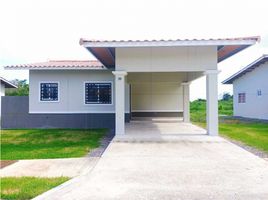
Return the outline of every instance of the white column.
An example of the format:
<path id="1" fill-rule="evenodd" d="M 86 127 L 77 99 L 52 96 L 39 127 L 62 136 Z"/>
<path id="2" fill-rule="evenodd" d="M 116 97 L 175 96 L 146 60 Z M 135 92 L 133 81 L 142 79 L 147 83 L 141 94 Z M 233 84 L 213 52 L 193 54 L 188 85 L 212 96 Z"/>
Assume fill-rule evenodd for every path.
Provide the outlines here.
<path id="1" fill-rule="evenodd" d="M 183 91 L 183 121 L 189 123 L 190 121 L 190 105 L 189 90 L 190 82 L 184 82 L 182 83 Z"/>
<path id="2" fill-rule="evenodd" d="M 219 71 L 217 70 L 209 70 L 205 72 L 206 78 L 206 113 L 207 131 L 208 135 L 215 136 L 219 135 L 218 134 L 218 75 Z"/>
<path id="3" fill-rule="evenodd" d="M 123 71 L 115 71 L 111 72 L 115 75 L 115 126 L 116 128 L 115 133 L 116 135 L 120 135 L 125 134 L 125 77 L 127 74 L 127 72 Z"/>

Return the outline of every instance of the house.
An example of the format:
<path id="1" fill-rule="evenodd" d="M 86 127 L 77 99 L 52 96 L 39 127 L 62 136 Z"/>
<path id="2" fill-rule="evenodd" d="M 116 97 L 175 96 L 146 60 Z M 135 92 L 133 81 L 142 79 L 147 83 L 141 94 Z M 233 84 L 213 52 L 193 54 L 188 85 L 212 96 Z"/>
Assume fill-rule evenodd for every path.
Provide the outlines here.
<path id="1" fill-rule="evenodd" d="M 247 37 L 245 38 L 177 40 L 161 40 L 123 41 L 91 40 L 81 39 L 80 44 L 88 50 L 99 61 L 54 61 L 22 65 L 6 66 L 5 69 L 17 70 L 28 69 L 29 73 L 30 92 L 29 99 L 25 98 L 20 100 L 21 106 L 15 109 L 21 109 L 20 114 L 9 114 L 16 104 L 16 100 L 11 98 L 5 100 L 8 109 L 2 112 L 6 114 L 2 123 L 3 128 L 18 127 L 25 127 L 90 128 L 115 128 L 115 134 L 120 135 L 125 134 L 125 123 L 129 122 L 133 116 L 183 116 L 183 122 L 190 122 L 189 105 L 189 87 L 192 81 L 206 75 L 207 99 L 207 131 L 209 135 L 218 135 L 218 103 L 217 99 L 218 73 L 217 63 L 222 61 L 259 41 L 259 37 Z M 12 123 L 16 117 L 17 124 Z"/>
<path id="2" fill-rule="evenodd" d="M 10 82 L 2 77 L 0 77 L 0 86 L 1 84 L 0 91 L 0 96 L 5 96 L 5 88 L 16 88 L 18 87 L 14 84 Z"/>
<path id="3" fill-rule="evenodd" d="M 264 119 L 268 120 L 268 55 L 264 55 L 248 65 L 224 81 L 222 82 L 225 84 L 233 84 L 233 92 L 234 96 L 233 100 L 234 110 L 234 116 L 237 116 L 249 118 Z"/>
<path id="4" fill-rule="evenodd" d="M 17 88 L 17 86 L 3 78 L 4 77 L 0 77 L 0 120 L 1 118 L 1 106 L 2 108 L 1 103 L 2 96 L 5 96 L 5 88 Z M 0 126 L 1 128 L 1 123 Z"/>

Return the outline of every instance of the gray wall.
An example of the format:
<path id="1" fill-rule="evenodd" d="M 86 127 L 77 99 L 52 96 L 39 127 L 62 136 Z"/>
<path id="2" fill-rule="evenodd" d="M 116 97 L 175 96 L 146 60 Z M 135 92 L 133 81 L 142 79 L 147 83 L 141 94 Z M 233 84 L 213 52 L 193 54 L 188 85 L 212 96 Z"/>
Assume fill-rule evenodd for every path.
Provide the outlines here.
<path id="1" fill-rule="evenodd" d="M 1 124 L 3 129 L 22 128 L 109 128 L 114 129 L 115 125 L 115 113 L 97 113 L 65 114 L 29 114 L 29 97 L 18 97 L 6 96 L 2 98 L 2 105 L 1 103 L 2 111 L 2 115 Z M 126 113 L 126 121 L 129 121 L 130 115 Z"/>

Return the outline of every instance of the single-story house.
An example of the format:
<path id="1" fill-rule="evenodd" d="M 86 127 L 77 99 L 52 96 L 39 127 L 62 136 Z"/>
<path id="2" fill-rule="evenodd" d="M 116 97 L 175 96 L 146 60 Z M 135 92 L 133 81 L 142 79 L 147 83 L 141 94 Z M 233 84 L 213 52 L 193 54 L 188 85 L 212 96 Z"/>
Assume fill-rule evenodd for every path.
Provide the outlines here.
<path id="1" fill-rule="evenodd" d="M 1 118 L 1 106 L 2 108 L 1 103 L 2 96 L 5 96 L 5 88 L 16 88 L 18 87 L 14 84 L 10 82 L 2 77 L 0 77 L 0 120 Z M 1 123 L 0 126 L 1 128 Z"/>
<path id="2" fill-rule="evenodd" d="M 233 84 L 233 91 L 234 99 L 233 97 L 234 112 L 234 116 L 244 117 L 249 118 L 263 119 L 268 120 L 268 55 L 264 55 L 242 69 L 224 81 L 222 82 L 225 84 Z"/>
<path id="3" fill-rule="evenodd" d="M 41 126 L 63 128 L 89 128 L 104 127 L 115 128 L 115 134 L 120 135 L 125 133 L 125 123 L 129 122 L 132 116 L 183 116 L 184 122 L 190 122 L 189 101 L 189 87 L 192 81 L 206 75 L 207 111 L 207 131 L 209 135 L 218 135 L 218 69 L 217 64 L 259 41 L 259 37 L 245 37 L 247 38 L 172 40 L 168 40 L 116 41 L 80 39 L 80 44 L 96 57 L 97 61 L 54 61 L 22 65 L 6 66 L 5 69 L 19 70 L 28 68 L 30 86 L 29 105 L 19 109 L 27 109 L 27 114 L 15 124 L 11 124 L 11 118 L 20 116 L 8 115 L 3 119 L 3 127 L 11 128 L 7 126 L 37 127 Z M 14 109 L 11 105 L 12 99 L 6 100 L 7 108 Z M 28 100 L 24 99 L 21 104 Z"/>

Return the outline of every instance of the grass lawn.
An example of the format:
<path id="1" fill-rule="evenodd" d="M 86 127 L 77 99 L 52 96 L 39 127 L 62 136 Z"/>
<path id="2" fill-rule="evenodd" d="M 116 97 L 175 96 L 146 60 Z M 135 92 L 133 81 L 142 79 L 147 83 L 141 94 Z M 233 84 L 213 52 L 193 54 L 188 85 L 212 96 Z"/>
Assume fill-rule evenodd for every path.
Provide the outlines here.
<path id="1" fill-rule="evenodd" d="M 1 190 L 1 199 L 18 199 L 20 200 L 31 199 L 36 196 L 57 186 L 70 179 L 68 177 L 50 178 L 46 178 L 24 177 L 19 178 L 11 177 L 7 177 L 5 178 L 1 178 L 0 186 Z"/>
<path id="2" fill-rule="evenodd" d="M 100 144 L 100 139 L 104 136 L 107 131 L 106 129 L 85 129 L 81 130 L 71 129 L 28 129 L 24 130 L 1 130 L 1 160 L 8 160 L 31 159 L 61 158 L 80 157 L 85 156 L 90 150 L 99 146 Z"/>
<path id="3" fill-rule="evenodd" d="M 228 137 L 234 140 L 240 141 L 241 142 L 247 145 L 251 146 L 268 153 L 268 123 L 264 124 L 265 123 L 236 123 L 232 124 L 228 123 L 220 123 L 219 126 L 220 135 Z"/>
<path id="4" fill-rule="evenodd" d="M 220 116 L 219 131 L 221 135 L 229 138 L 243 143 L 247 145 L 263 151 L 268 153 L 268 123 L 246 122 L 241 121 L 236 119 L 224 120 L 223 121 Z M 203 100 L 197 100 L 191 103 L 191 121 L 196 124 L 202 127 L 206 127 L 206 102 Z M 223 115 L 232 116 L 233 112 L 232 105 L 232 100 L 227 101 L 219 101 L 219 115 Z"/>

